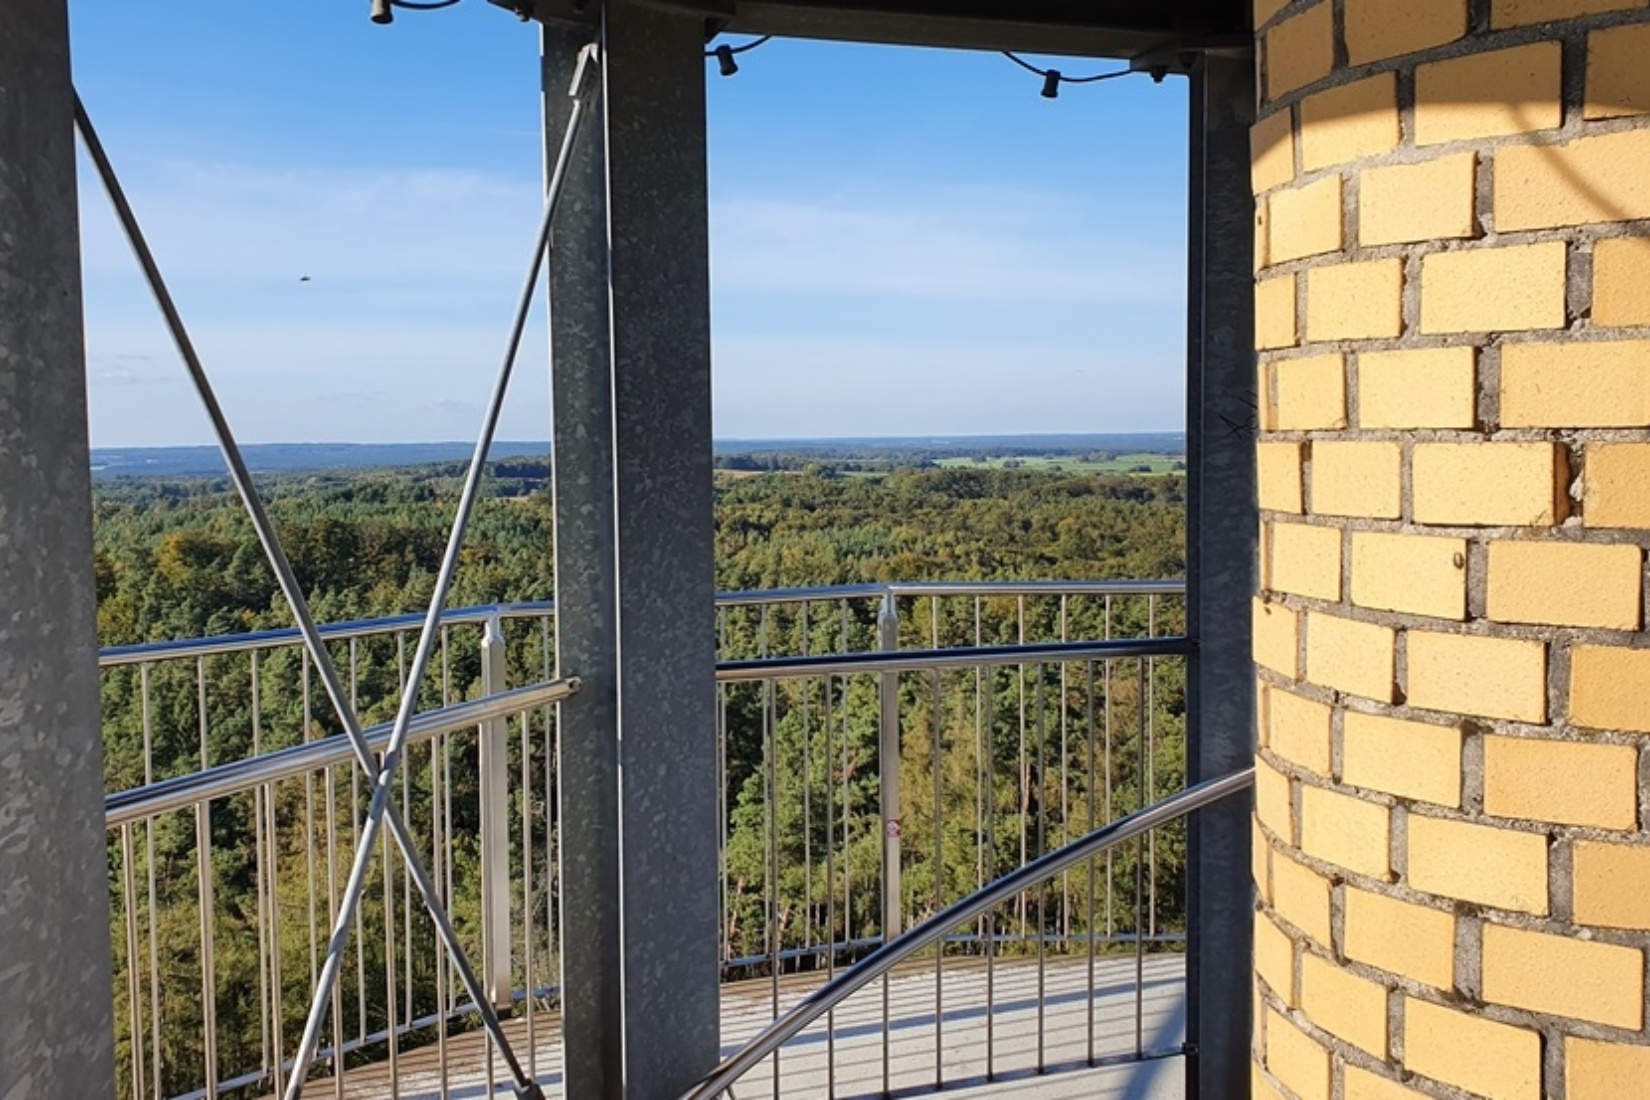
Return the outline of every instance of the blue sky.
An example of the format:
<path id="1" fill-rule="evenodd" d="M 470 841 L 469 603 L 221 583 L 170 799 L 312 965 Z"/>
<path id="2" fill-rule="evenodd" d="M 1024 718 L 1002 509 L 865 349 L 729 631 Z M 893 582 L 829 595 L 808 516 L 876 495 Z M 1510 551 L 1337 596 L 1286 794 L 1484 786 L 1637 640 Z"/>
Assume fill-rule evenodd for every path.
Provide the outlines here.
<path id="1" fill-rule="evenodd" d="M 1185 86 L 1138 77 L 1064 90 L 1057 102 L 1039 98 L 1040 81 L 998 55 L 778 40 L 742 57 L 739 77 L 709 79 L 715 429 L 721 438 L 1174 430 L 1183 425 Z M 77 0 L 73 5 L 75 75 L 243 442 L 473 439 L 530 246 L 541 188 L 537 32 L 482 0 L 374 27 L 364 0 L 288 0 L 255 6 L 211 0 Z M 209 430 L 93 178 L 82 172 L 82 191 L 92 436 L 99 447 L 209 442 Z M 536 317 L 500 431 L 503 438 L 545 438 L 548 396 L 542 316 Z M 1073 75 L 1109 67 L 1107 62 L 1065 61 Z"/>

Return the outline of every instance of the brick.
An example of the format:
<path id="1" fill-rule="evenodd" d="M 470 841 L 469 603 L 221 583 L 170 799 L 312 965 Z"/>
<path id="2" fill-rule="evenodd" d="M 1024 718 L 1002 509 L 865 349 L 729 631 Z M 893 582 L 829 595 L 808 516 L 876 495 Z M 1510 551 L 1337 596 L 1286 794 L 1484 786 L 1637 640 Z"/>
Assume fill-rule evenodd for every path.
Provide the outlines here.
<path id="1" fill-rule="evenodd" d="M 1358 365 L 1359 385 L 1359 425 L 1365 429 L 1452 428 L 1472 429 L 1476 420 L 1476 350 L 1469 346 L 1432 349 L 1360 353 Z"/>
<path id="2" fill-rule="evenodd" d="M 1276 387 L 1275 429 L 1285 431 L 1337 430 L 1347 426 L 1344 355 L 1334 354 L 1280 360 L 1271 365 Z"/>
<path id="3" fill-rule="evenodd" d="M 1422 259 L 1421 330 L 1427 334 L 1558 329 L 1567 325 L 1567 246 L 1560 241 L 1516 247 L 1486 248 L 1428 255 Z"/>
<path id="4" fill-rule="evenodd" d="M 1251 1100 L 1290 1100 L 1272 1082 L 1266 1075 L 1258 1063 L 1251 1062 L 1251 1089 L 1250 1094 Z M 1258 1021 L 1262 1018 L 1260 1013 L 1257 1009 L 1253 1018 Z M 1257 1038 L 1259 1033 L 1257 1029 Z"/>
<path id="5" fill-rule="evenodd" d="M 1583 482 L 1583 522 L 1589 528 L 1650 528 L 1650 443 L 1591 444 L 1585 448 L 1585 468 Z"/>
<path id="6" fill-rule="evenodd" d="M 1561 90 L 1561 45 L 1555 41 L 1478 54 L 1420 66 L 1416 74 L 1415 143 L 1424 146 L 1456 141 L 1535 132 L 1558 127 L 1562 123 Z"/>
<path id="7" fill-rule="evenodd" d="M 1301 997 L 1302 1011 L 1315 1025 L 1379 1058 L 1385 1058 L 1387 1049 L 1387 990 L 1382 986 L 1353 975 L 1316 955 L 1307 954 L 1302 958 Z"/>
<path id="8" fill-rule="evenodd" d="M 1330 772 L 1330 741 L 1331 707 L 1280 689 L 1269 687 L 1266 692 L 1268 707 L 1268 745 L 1274 753 L 1299 766 L 1326 778 Z"/>
<path id="9" fill-rule="evenodd" d="M 1542 1040 L 1537 1032 L 1484 1019 L 1413 998 L 1406 998 L 1404 1009 L 1404 1068 L 1492 1100 L 1542 1100 Z"/>
<path id="10" fill-rule="evenodd" d="M 1618 1042 L 1604 1042 L 1567 1036 L 1564 1040 L 1566 1093 L 1565 1100 L 1621 1100 L 1641 1094 L 1650 1079 L 1650 1047 L 1626 1045 Z"/>
<path id="11" fill-rule="evenodd" d="M 1323 0 L 1313 7 L 1274 26 L 1264 35 L 1268 98 L 1272 99 L 1325 78 L 1332 72 L 1334 48 L 1332 6 L 1329 0 Z"/>
<path id="12" fill-rule="evenodd" d="M 1484 812 L 1496 816 L 1623 830 L 1634 828 L 1638 818 L 1638 752 L 1630 746 L 1491 736 L 1485 738 Z"/>
<path id="13" fill-rule="evenodd" d="M 1284 8 L 1288 6 L 1291 0 L 1254 0 L 1254 24 L 1257 29 L 1269 22 Z"/>
<path id="14" fill-rule="evenodd" d="M 1303 510 L 1302 467 L 1303 444 L 1296 442 L 1261 442 L 1256 446 L 1258 495 L 1259 505 L 1262 509 L 1300 514 Z"/>
<path id="15" fill-rule="evenodd" d="M 1269 196 L 1269 262 L 1275 264 L 1341 250 L 1344 244 L 1343 225 L 1342 180 L 1336 175 L 1302 187 L 1278 191 Z"/>
<path id="16" fill-rule="evenodd" d="M 1589 36 L 1585 115 L 1588 120 L 1598 120 L 1650 113 L 1650 72 L 1643 60 L 1650 55 L 1650 24 L 1639 24 L 1594 32 Z"/>
<path id="17" fill-rule="evenodd" d="M 1274 912 L 1325 948 L 1330 946 L 1330 882 L 1301 864 L 1278 853 L 1273 857 Z"/>
<path id="18" fill-rule="evenodd" d="M 1459 807 L 1461 799 L 1461 731 L 1453 726 L 1442 726 L 1347 711 L 1343 717 L 1342 783 L 1443 806 Z"/>
<path id="19" fill-rule="evenodd" d="M 1572 648 L 1569 693 L 1569 710 L 1572 723 L 1585 728 L 1650 733 L 1650 651 L 1580 645 Z"/>
<path id="20" fill-rule="evenodd" d="M 1252 627 L 1255 662 L 1294 679 L 1299 679 L 1299 616 L 1287 608 L 1257 599 L 1252 604 Z"/>
<path id="21" fill-rule="evenodd" d="M 1412 535 L 1353 532 L 1352 539 L 1351 600 L 1359 606 L 1457 620 L 1464 619 L 1466 611 L 1466 540 Z"/>
<path id="22" fill-rule="evenodd" d="M 1563 541 L 1496 541 L 1488 547 L 1488 618 L 1506 622 L 1592 627 L 1632 631 L 1640 628 L 1642 598 L 1643 552 L 1638 546 L 1587 544 Z"/>
<path id="23" fill-rule="evenodd" d="M 1417 52 L 1454 41 L 1464 36 L 1468 28 L 1467 0 L 1345 0 L 1345 36 L 1351 65 L 1358 65 Z"/>
<path id="24" fill-rule="evenodd" d="M 1256 281 L 1256 347 L 1260 350 L 1292 347 L 1299 343 L 1296 312 L 1296 280 L 1294 275 Z"/>
<path id="25" fill-rule="evenodd" d="M 1639 427 L 1650 425 L 1650 340 L 1553 344 L 1507 344 L 1502 352 L 1500 421 L 1503 427 L 1552 427 L 1556 428 Z"/>
<path id="26" fill-rule="evenodd" d="M 1349 620 L 1326 614 L 1313 613 L 1308 616 L 1307 637 L 1307 679 L 1318 685 L 1385 702 L 1393 702 L 1395 634 L 1391 628 Z"/>
<path id="27" fill-rule="evenodd" d="M 1501 232 L 1650 218 L 1650 173 L 1643 169 L 1650 160 L 1650 130 L 1634 130 L 1582 138 L 1564 145 L 1508 147 L 1496 152 L 1494 196 L 1495 228 Z"/>
<path id="28" fill-rule="evenodd" d="M 1387 807 L 1322 788 L 1307 786 L 1302 789 L 1302 852 L 1357 873 L 1383 878 L 1390 874 L 1390 812 Z"/>
<path id="29" fill-rule="evenodd" d="M 1581 924 L 1640 930 L 1650 929 L 1650 847 L 1619 845 L 1587 840 L 1577 840 L 1573 852 L 1573 901 L 1575 920 Z"/>
<path id="30" fill-rule="evenodd" d="M 1268 1009 L 1266 1015 L 1266 1068 L 1301 1100 L 1329 1100 L 1330 1074 L 1330 1054 L 1275 1010 Z"/>
<path id="31" fill-rule="evenodd" d="M 1424 1094 L 1409 1089 L 1398 1083 L 1347 1063 L 1344 1068 L 1343 1100 L 1415 1100 Z"/>
<path id="32" fill-rule="evenodd" d="M 1530 722 L 1543 722 L 1546 718 L 1546 646 L 1542 642 L 1411 630 L 1407 635 L 1408 655 L 1407 702 L 1418 708 Z"/>
<path id="33" fill-rule="evenodd" d="M 1294 990 L 1294 944 L 1264 913 L 1257 911 L 1254 918 L 1254 963 L 1256 973 L 1267 985 L 1278 999 L 1291 1007 L 1296 1005 Z"/>
<path id="34" fill-rule="evenodd" d="M 1588 15 L 1644 7 L 1644 0 L 1492 0 L 1492 27 L 1500 28 L 1567 19 Z"/>
<path id="35" fill-rule="evenodd" d="M 1644 986 L 1644 955 L 1637 949 L 1487 924 L 1483 928 L 1482 981 L 1484 1001 L 1544 1013 L 1637 1030 L 1643 1026 Z"/>
<path id="36" fill-rule="evenodd" d="M 1310 96 L 1302 102 L 1300 139 L 1303 165 L 1306 171 L 1312 171 L 1387 153 L 1397 148 L 1400 138 L 1395 75 L 1388 72 Z"/>
<path id="37" fill-rule="evenodd" d="M 1412 507 L 1414 521 L 1421 524 L 1471 526 L 1553 526 L 1566 516 L 1568 469 L 1558 445 L 1544 443 L 1447 443 L 1417 444 L 1414 449 Z"/>
<path id="38" fill-rule="evenodd" d="M 1348 886 L 1343 895 L 1344 949 L 1348 958 L 1441 990 L 1452 990 L 1454 981 L 1455 919 L 1451 913 L 1412 904 Z"/>
<path id="39" fill-rule="evenodd" d="M 1285 108 L 1257 121 L 1251 129 L 1251 153 L 1253 189 L 1257 195 L 1292 181 L 1294 177 L 1294 141 L 1292 108 Z"/>
<path id="40" fill-rule="evenodd" d="M 1261 759 L 1256 766 L 1255 796 L 1256 816 L 1258 821 L 1286 842 L 1293 842 L 1293 813 L 1289 779 Z"/>
<path id="41" fill-rule="evenodd" d="M 1257 821 L 1252 826 L 1251 851 L 1252 875 L 1256 888 L 1257 897 L 1264 905 L 1270 905 L 1272 900 L 1271 889 L 1270 858 L 1271 847 Z"/>
<path id="42" fill-rule="evenodd" d="M 1256 202 L 1254 245 L 1254 261 L 1253 270 L 1257 275 L 1272 264 L 1270 249 L 1271 204 L 1264 198 L 1259 198 Z"/>
<path id="43" fill-rule="evenodd" d="M 1597 326 L 1627 326 L 1650 325 L 1650 237 L 1603 239 L 1596 244 L 1593 255 L 1593 284 L 1592 321 Z"/>
<path id="44" fill-rule="evenodd" d="M 1475 180 L 1477 157 L 1472 152 L 1412 165 L 1400 165 L 1368 169 L 1361 173 L 1359 203 L 1359 244 L 1365 246 L 1472 237 L 1477 234 Z"/>
<path id="45" fill-rule="evenodd" d="M 1341 534 L 1338 528 L 1309 526 L 1302 524 L 1273 523 L 1267 525 L 1267 589 L 1330 601 L 1339 601 L 1341 592 Z"/>
<path id="46" fill-rule="evenodd" d="M 1402 333 L 1403 262 L 1395 258 L 1317 267 L 1307 271 L 1307 306 L 1306 334 L 1309 341 L 1368 339 L 1396 337 Z"/>
<path id="47" fill-rule="evenodd" d="M 1401 446 L 1395 442 L 1319 442 L 1313 445 L 1311 507 L 1314 514 L 1368 518 L 1398 518 L 1401 513 Z"/>
<path id="48" fill-rule="evenodd" d="M 1545 835 L 1489 826 L 1426 817 L 1411 813 L 1407 823 L 1407 880 L 1416 890 L 1504 909 L 1539 914 L 1548 913 L 1548 847 Z"/>

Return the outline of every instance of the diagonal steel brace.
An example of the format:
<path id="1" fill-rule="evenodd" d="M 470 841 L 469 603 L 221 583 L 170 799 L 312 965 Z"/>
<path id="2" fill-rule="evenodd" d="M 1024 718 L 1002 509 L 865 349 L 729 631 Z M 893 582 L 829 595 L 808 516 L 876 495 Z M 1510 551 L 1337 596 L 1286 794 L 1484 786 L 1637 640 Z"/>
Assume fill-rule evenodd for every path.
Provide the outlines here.
<path id="1" fill-rule="evenodd" d="M 320 1030 L 349 940 L 350 927 L 360 900 L 378 831 L 386 820 L 441 940 L 494 1045 L 504 1060 L 521 1100 L 543 1100 L 542 1090 L 525 1072 L 503 1032 L 502 1024 L 465 954 L 435 886 L 391 800 L 393 777 L 406 743 L 417 700 L 417 690 L 426 669 L 498 419 L 540 271 L 549 248 L 550 227 L 592 83 L 590 77 L 600 52 L 593 44 L 581 52 L 572 88 L 573 112 L 551 180 L 533 256 L 486 421 L 476 447 L 441 570 L 382 766 L 373 755 L 307 602 L 179 312 L 82 101 L 76 95 L 75 122 L 211 420 L 232 477 L 330 699 L 362 768 L 374 777 L 374 796 L 360 840 L 286 1094 L 289 1100 L 298 1100 L 319 1043 Z"/>

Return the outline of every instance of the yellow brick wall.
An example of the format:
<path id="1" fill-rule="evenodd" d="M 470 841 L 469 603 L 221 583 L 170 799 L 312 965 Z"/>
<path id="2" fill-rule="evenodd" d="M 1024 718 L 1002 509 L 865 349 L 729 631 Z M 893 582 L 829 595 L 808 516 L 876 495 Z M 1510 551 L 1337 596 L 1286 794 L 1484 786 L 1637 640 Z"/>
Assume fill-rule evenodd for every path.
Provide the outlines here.
<path id="1" fill-rule="evenodd" d="M 1650 0 L 1256 0 L 1260 109 L 1252 140 L 1256 208 L 1261 584 L 1254 607 L 1260 746 L 1257 750 L 1254 1095 L 1292 1100 L 1615 1100 L 1650 1099 L 1650 669 L 1645 550 L 1650 547 Z"/>

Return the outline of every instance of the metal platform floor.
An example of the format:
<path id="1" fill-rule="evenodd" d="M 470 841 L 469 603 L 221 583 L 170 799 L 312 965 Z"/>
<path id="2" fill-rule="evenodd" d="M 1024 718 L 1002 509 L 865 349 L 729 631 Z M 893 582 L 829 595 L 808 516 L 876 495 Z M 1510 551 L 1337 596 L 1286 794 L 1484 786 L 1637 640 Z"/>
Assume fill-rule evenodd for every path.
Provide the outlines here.
<path id="1" fill-rule="evenodd" d="M 901 968 L 888 982 L 888 1023 L 884 1025 L 882 984 L 862 990 L 837 1010 L 831 1027 L 823 1021 L 803 1032 L 780 1053 L 780 1088 L 775 1091 L 772 1060 L 754 1069 L 735 1089 L 735 1100 L 827 1097 L 827 1068 L 834 1064 L 837 1098 L 882 1096 L 886 1034 L 888 1085 L 896 1096 L 934 1092 L 937 1041 L 943 1057 L 947 1097 L 1028 1100 L 1177 1100 L 1184 1095 L 1182 1062 L 1177 1053 L 1185 1038 L 1184 956 L 1162 955 L 1145 958 L 1138 995 L 1133 957 L 1096 959 L 1091 983 L 1088 959 L 1048 959 L 1040 984 L 1036 960 L 1002 960 L 992 968 L 990 996 L 995 1012 L 987 1012 L 987 969 L 978 959 L 948 959 L 937 999 L 933 960 Z M 308 1098 L 466 1100 L 511 1095 L 506 1076 L 490 1065 L 484 1035 L 468 1033 L 448 1039 L 444 1068 L 439 1047 L 431 1045 L 400 1056 L 394 1074 L 386 1063 L 347 1071 L 342 1083 L 318 1078 L 305 1089 Z M 770 980 L 728 984 L 722 998 L 723 1051 L 730 1054 L 774 1017 L 774 989 Z M 507 1024 L 513 1043 L 549 1096 L 563 1097 L 559 1019 L 543 1013 L 534 1020 L 531 1044 L 526 1019 Z M 802 974 L 781 980 L 778 1001 L 781 1012 L 817 987 L 823 976 Z M 1141 1050 L 1161 1056 L 1116 1065 Z M 1048 1073 L 1038 1075 L 1039 1044 Z M 987 1081 L 989 1037 L 994 1080 Z"/>

